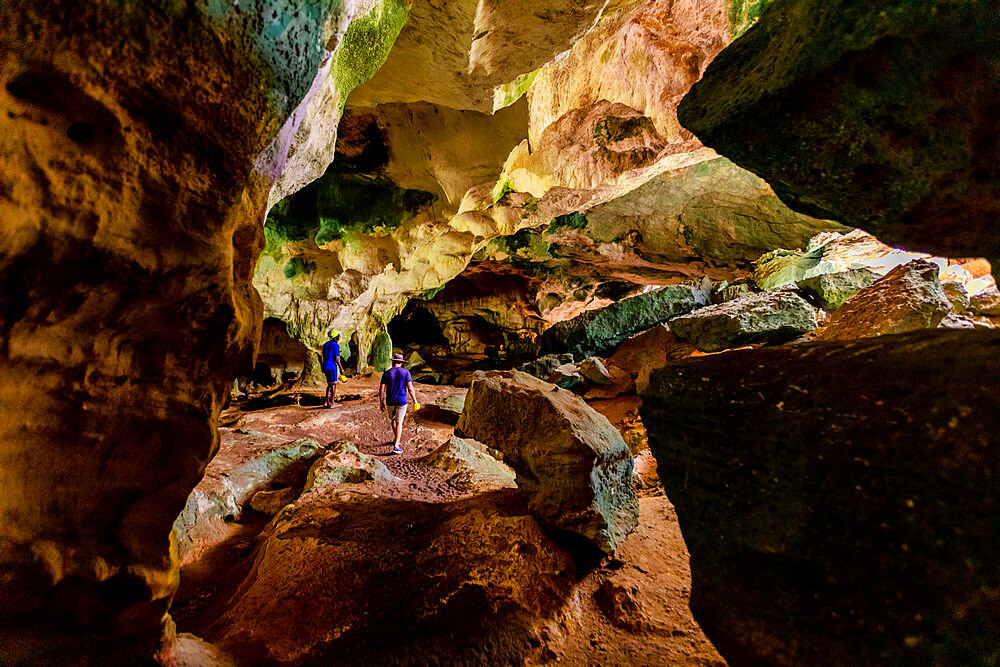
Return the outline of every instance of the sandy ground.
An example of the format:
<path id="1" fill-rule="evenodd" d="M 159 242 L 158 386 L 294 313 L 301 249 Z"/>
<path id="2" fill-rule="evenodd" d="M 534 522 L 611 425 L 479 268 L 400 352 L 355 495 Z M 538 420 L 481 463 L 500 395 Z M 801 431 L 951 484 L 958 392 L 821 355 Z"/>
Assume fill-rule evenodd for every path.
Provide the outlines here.
<path id="1" fill-rule="evenodd" d="M 725 665 L 688 610 L 690 579 L 687 553 L 672 506 L 657 485 L 640 487 L 640 524 L 613 556 L 582 576 L 560 611 L 551 618 L 538 619 L 538 642 L 522 656 L 522 664 L 677 665 Z M 453 426 L 424 416 L 442 417 L 432 409 L 410 414 L 404 428 L 404 454 L 391 456 L 391 432 L 388 420 L 377 408 L 377 378 L 342 381 L 337 392 L 347 399 L 331 409 L 294 404 L 250 410 L 235 404 L 221 415 L 223 445 L 231 429 L 251 429 L 292 439 L 310 437 L 324 443 L 342 439 L 352 440 L 361 451 L 378 457 L 404 483 L 371 491 L 377 495 L 427 503 L 449 503 L 469 494 L 469 490 L 452 487 L 441 472 L 416 461 L 450 438 Z M 181 585 L 171 610 L 180 632 L 190 632 L 210 640 L 209 628 L 222 615 L 250 569 L 257 537 L 270 519 L 248 511 L 241 522 L 230 525 L 228 538 L 182 569 Z M 634 428 L 635 396 L 595 403 L 595 407 L 620 428 Z M 418 400 L 426 406 L 443 397 L 464 393 L 466 389 L 444 386 L 417 385 Z M 647 452 L 637 455 L 637 468 L 644 467 L 646 478 L 656 478 L 652 459 Z M 295 395 L 305 403 L 321 401 L 321 387 Z M 355 658 L 343 664 L 381 664 Z"/>

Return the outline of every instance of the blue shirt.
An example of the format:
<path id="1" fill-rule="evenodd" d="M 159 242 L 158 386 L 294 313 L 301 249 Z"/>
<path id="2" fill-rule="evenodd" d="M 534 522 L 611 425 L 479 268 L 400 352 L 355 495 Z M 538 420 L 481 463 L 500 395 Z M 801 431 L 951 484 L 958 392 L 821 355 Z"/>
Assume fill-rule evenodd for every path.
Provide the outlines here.
<path id="1" fill-rule="evenodd" d="M 410 372 L 404 368 L 400 367 L 394 367 L 382 373 L 381 384 L 386 386 L 386 401 L 387 405 L 401 406 L 407 404 L 407 383 L 413 381 Z"/>
<path id="2" fill-rule="evenodd" d="M 338 343 L 334 341 L 328 341 L 323 345 L 322 352 L 322 364 L 324 369 L 331 370 L 337 369 L 336 358 L 340 356 L 340 347 Z"/>

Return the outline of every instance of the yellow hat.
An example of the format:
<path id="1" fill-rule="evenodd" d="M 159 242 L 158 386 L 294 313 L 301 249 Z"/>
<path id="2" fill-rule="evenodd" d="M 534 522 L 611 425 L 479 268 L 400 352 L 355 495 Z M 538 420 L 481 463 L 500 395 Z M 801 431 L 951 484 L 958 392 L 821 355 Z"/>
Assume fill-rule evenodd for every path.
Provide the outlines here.
<path id="1" fill-rule="evenodd" d="M 336 329 L 330 328 L 329 333 L 330 338 L 335 338 L 340 335 L 340 331 Z"/>

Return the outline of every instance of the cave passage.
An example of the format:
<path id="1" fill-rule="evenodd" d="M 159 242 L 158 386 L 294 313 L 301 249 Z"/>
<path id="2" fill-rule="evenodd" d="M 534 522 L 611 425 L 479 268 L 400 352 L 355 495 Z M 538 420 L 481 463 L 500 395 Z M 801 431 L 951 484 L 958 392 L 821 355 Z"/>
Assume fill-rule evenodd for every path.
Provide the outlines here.
<path id="1" fill-rule="evenodd" d="M 1000 630 L 1000 290 L 1000 23 L 995 0 L 697 0 L 557 0 L 456 2 L 285 0 L 156 2 L 0 1 L 0 562 L 0 666 L 435 664 L 660 664 L 706 666 L 848 664 L 997 665 Z M 332 403 L 324 397 L 335 376 L 317 354 L 336 329 L 345 363 Z M 381 401 L 382 379 L 410 373 L 415 394 Z"/>

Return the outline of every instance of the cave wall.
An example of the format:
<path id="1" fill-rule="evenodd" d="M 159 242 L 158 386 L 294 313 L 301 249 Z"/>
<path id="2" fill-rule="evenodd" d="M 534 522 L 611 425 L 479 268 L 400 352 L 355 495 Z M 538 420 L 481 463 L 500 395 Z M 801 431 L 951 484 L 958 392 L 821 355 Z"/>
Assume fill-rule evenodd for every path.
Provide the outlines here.
<path id="1" fill-rule="evenodd" d="M 902 0 L 874 4 L 860 0 L 840 0 L 818 3 L 807 0 L 776 0 L 763 12 L 760 21 L 710 65 L 703 78 L 679 106 L 680 121 L 708 145 L 766 179 L 792 208 L 812 215 L 832 218 L 869 231 L 891 245 L 948 256 L 1000 256 L 998 172 L 1000 141 L 996 120 L 1000 112 L 1000 78 L 996 66 L 1000 53 L 1000 19 L 995 2 L 980 0 L 918 4 Z"/>
<path id="2" fill-rule="evenodd" d="M 213 2 L 128 4 L 9 1 L 0 6 L 0 215 L 3 240 L 0 249 L 0 497 L 0 654 L 5 662 L 100 664 L 172 660 L 174 645 L 167 609 L 179 576 L 170 527 L 217 446 L 216 418 L 233 377 L 248 361 L 260 329 L 262 305 L 250 283 L 256 256 L 264 241 L 260 225 L 282 151 L 267 150 L 313 82 L 327 51 L 358 7 L 349 4 L 258 2 L 226 7 Z"/>

